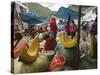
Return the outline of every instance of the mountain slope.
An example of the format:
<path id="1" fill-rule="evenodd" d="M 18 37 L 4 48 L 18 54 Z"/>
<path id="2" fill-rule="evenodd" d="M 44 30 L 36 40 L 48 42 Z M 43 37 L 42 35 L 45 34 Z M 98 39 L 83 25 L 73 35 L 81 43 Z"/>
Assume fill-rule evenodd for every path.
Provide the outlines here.
<path id="1" fill-rule="evenodd" d="M 35 12 L 39 14 L 41 16 L 46 16 L 44 17 L 49 16 L 53 14 L 53 11 L 52 11 L 48 8 L 41 5 L 37 3 L 24 3 L 24 5 L 26 5 L 29 9 L 30 12 L 34 11 Z"/>

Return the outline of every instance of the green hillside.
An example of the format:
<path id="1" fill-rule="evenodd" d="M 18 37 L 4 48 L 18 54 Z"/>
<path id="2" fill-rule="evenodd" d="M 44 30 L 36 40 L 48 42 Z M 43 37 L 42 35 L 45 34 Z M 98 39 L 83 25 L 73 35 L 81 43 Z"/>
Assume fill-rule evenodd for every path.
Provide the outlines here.
<path id="1" fill-rule="evenodd" d="M 24 3 L 24 5 L 26 5 L 29 9 L 30 12 L 34 11 L 35 12 L 39 14 L 41 16 L 45 16 L 45 17 L 53 14 L 55 12 L 52 11 L 48 8 L 41 5 L 37 3 Z"/>

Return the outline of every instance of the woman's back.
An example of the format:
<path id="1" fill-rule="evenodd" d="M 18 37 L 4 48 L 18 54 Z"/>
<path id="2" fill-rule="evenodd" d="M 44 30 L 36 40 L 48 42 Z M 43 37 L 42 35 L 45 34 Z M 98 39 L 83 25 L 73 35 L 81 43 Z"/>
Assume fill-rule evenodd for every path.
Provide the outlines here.
<path id="1" fill-rule="evenodd" d="M 22 39 L 20 40 L 19 41 L 15 48 L 14 49 L 14 58 L 15 58 L 19 57 L 22 53 L 22 51 L 26 48 L 26 44 L 25 40 Z M 14 41 L 14 46 L 17 42 L 18 41 Z"/>
<path id="2" fill-rule="evenodd" d="M 55 46 L 56 46 L 56 42 L 55 38 L 47 38 L 46 41 L 44 49 L 46 51 L 50 50 L 54 50 Z"/>

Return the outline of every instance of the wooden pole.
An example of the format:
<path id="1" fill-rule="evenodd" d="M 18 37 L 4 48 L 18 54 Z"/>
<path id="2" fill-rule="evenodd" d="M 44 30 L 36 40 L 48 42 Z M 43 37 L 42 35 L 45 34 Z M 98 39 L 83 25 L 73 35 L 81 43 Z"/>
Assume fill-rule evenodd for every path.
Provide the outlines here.
<path id="1" fill-rule="evenodd" d="M 80 39 L 80 29 L 81 17 L 81 5 L 79 5 L 78 10 L 79 15 L 78 20 L 78 26 L 77 37 L 78 35 L 77 40 L 77 66 L 81 65 L 80 64 L 80 51 L 79 47 Z"/>

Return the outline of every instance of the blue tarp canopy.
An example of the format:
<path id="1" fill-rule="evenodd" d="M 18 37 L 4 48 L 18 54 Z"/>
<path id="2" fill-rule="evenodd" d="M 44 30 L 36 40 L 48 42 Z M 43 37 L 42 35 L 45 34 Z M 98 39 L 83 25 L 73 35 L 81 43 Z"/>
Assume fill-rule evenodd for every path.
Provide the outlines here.
<path id="1" fill-rule="evenodd" d="M 71 20 L 76 19 L 78 18 L 79 14 L 79 13 L 68 8 L 63 7 L 59 8 L 59 9 L 55 14 L 56 17 L 63 19 L 68 19 L 69 15 L 71 19 Z M 81 13 L 81 17 L 82 16 L 86 14 Z"/>
<path id="2" fill-rule="evenodd" d="M 46 18 L 47 17 L 40 17 L 37 13 L 33 12 L 28 12 L 30 13 L 20 14 L 19 14 L 22 20 L 27 23 L 30 24 L 38 24 L 43 22 Z"/>
<path id="3" fill-rule="evenodd" d="M 39 15 L 37 13 L 33 12 L 27 12 L 29 13 L 26 13 L 23 15 L 31 18 L 36 17 Z"/>

